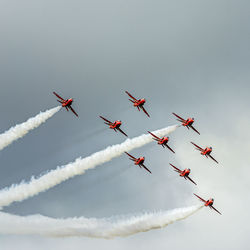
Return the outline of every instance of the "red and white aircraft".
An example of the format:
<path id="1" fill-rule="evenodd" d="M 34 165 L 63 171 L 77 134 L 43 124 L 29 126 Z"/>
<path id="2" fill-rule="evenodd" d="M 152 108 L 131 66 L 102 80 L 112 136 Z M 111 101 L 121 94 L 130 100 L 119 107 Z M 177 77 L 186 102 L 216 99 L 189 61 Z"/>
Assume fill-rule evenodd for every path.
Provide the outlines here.
<path id="1" fill-rule="evenodd" d="M 208 200 L 207 201 L 195 194 L 194 195 L 199 198 L 203 203 L 204 201 L 204 206 L 209 207 L 211 208 L 209 209 L 212 209 L 216 211 L 217 213 L 221 214 L 218 210 L 213 207 L 214 200 L 215 199 L 211 198 Z"/>
<path id="2" fill-rule="evenodd" d="M 68 112 L 69 110 L 70 109 L 78 118 L 78 115 L 75 111 L 71 106 L 73 102 L 73 99 L 72 98 L 68 99 L 64 100 L 66 99 L 64 99 L 55 92 L 52 93 L 57 96 L 60 100 L 56 100 L 63 105 L 61 106 L 64 107 L 65 107 Z"/>
<path id="3" fill-rule="evenodd" d="M 186 120 L 174 113 L 171 113 L 174 115 L 178 118 L 177 121 L 180 121 L 184 127 L 187 127 L 189 129 L 190 128 L 194 130 L 194 131 L 200 135 L 200 134 L 192 125 L 194 122 L 194 118 L 187 118 Z"/>
<path id="4" fill-rule="evenodd" d="M 143 106 L 145 104 L 146 100 L 145 98 L 139 99 L 134 98 L 129 92 L 125 91 L 131 99 L 133 100 L 129 99 L 133 104 L 135 108 L 136 106 L 140 112 L 140 108 L 141 109 L 145 112 L 148 117 L 150 117 L 150 116 L 147 112 Z"/>
<path id="5" fill-rule="evenodd" d="M 174 153 L 176 152 L 170 148 L 167 144 L 169 140 L 169 137 L 164 137 L 160 138 L 155 135 L 149 131 L 147 132 L 149 133 L 154 137 L 153 139 L 158 142 L 159 145 L 162 145 L 162 147 L 166 147 L 165 146 L 171 151 Z"/>
<path id="6" fill-rule="evenodd" d="M 120 129 L 120 127 L 122 124 L 123 123 L 119 120 L 115 121 L 116 122 L 112 122 L 101 116 L 99 117 L 105 121 L 104 123 L 110 126 L 109 127 L 109 128 L 114 130 L 116 132 L 117 132 L 116 129 L 117 130 L 126 136 L 128 135 Z"/>
<path id="7" fill-rule="evenodd" d="M 130 158 L 130 160 L 134 161 L 134 164 L 139 166 L 140 168 L 142 167 L 148 171 L 150 173 L 152 172 L 143 164 L 145 159 L 145 157 L 142 157 L 136 158 L 129 154 L 130 153 L 125 152 Z"/>
<path id="8" fill-rule="evenodd" d="M 201 152 L 201 154 L 206 156 L 207 158 L 209 157 L 217 163 L 219 163 L 210 155 L 212 151 L 212 147 L 207 147 L 204 149 L 203 149 L 197 145 L 195 143 L 191 142 L 196 148 L 197 150 Z"/>
<path id="9" fill-rule="evenodd" d="M 197 185 L 189 176 L 189 175 L 191 171 L 188 167 L 188 170 L 187 168 L 183 170 L 181 170 L 176 167 L 170 163 L 169 164 L 176 170 L 174 171 L 178 172 L 181 177 L 184 177 L 184 179 L 187 179 L 194 183 L 196 185 Z"/>

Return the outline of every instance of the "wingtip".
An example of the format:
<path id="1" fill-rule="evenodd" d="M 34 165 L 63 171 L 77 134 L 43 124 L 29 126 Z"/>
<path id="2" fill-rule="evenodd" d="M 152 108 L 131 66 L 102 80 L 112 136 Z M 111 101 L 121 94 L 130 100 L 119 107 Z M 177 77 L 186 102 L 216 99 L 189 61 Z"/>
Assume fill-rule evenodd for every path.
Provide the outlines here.
<path id="1" fill-rule="evenodd" d="M 152 174 L 151 170 L 150 170 L 146 168 L 147 171 L 151 174 Z"/>

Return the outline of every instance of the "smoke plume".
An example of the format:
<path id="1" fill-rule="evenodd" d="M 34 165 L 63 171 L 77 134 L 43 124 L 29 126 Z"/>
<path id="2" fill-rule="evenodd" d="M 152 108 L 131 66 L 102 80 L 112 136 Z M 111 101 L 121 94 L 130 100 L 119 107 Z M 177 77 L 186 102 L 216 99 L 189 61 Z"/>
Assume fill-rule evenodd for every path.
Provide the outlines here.
<path id="1" fill-rule="evenodd" d="M 39 235 L 51 237 L 71 237 L 75 236 L 80 237 L 89 237 L 110 239 L 117 237 L 123 237 L 135 234 L 141 232 L 145 232 L 150 230 L 163 228 L 177 221 L 185 219 L 192 215 L 201 209 L 204 205 L 199 205 L 183 208 L 179 208 L 169 211 L 164 211 L 128 216 L 105 218 L 101 219 L 80 217 L 76 218 L 56 219 L 40 215 L 18 216 L 0 212 L 0 234 L 6 234 Z"/>
<path id="2" fill-rule="evenodd" d="M 10 129 L 1 134 L 0 135 L 0 150 L 4 149 L 6 147 L 12 143 L 12 142 L 21 138 L 27 134 L 30 131 L 39 126 L 56 113 L 60 110 L 61 106 L 59 106 L 48 110 L 44 112 L 40 112 L 40 114 L 36 115 L 36 116 L 29 119 L 27 121 L 10 128 Z"/>
<path id="3" fill-rule="evenodd" d="M 19 184 L 15 184 L 11 186 L 0 191 L 0 207 L 11 205 L 10 204 L 15 201 L 22 201 L 28 198 L 38 194 L 51 188 L 75 176 L 84 174 L 86 170 L 95 168 L 95 167 L 111 160 L 116 157 L 120 156 L 126 151 L 130 151 L 136 148 L 142 147 L 144 145 L 153 141 L 151 135 L 147 134 L 142 135 L 132 139 L 128 139 L 124 142 L 116 145 L 110 146 L 103 150 L 95 153 L 85 158 L 78 158 L 73 162 L 63 166 L 57 168 L 38 178 L 32 177 L 29 182 L 23 182 Z M 154 134 L 161 137 L 172 132 L 176 130 L 177 125 L 167 127 L 159 130 L 153 131 Z"/>

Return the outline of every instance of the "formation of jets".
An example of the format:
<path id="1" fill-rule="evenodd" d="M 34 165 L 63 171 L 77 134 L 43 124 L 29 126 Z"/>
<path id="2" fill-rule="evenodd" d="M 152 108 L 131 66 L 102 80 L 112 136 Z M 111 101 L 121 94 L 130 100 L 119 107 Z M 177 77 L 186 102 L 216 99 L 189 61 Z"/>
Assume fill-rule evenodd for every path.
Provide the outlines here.
<path id="1" fill-rule="evenodd" d="M 137 99 L 133 96 L 127 91 L 124 92 L 132 99 L 128 99 L 134 104 L 132 105 L 140 111 L 141 109 L 149 118 L 150 116 L 144 107 L 146 100 L 145 98 Z M 100 117 L 108 127 L 116 132 L 118 131 L 127 137 L 127 135 L 120 127 L 123 123 L 119 120 L 112 122 L 102 116 Z M 171 113 L 176 117 L 177 117 L 177 121 L 181 122 L 181 126 L 188 128 L 186 129 L 191 129 L 200 135 L 199 131 L 193 127 L 194 118 L 189 118 L 185 119 L 181 117 L 175 113 Z M 68 112 L 69 108 L 78 118 L 78 115 L 72 107 L 73 100 L 72 98 L 68 99 L 64 99 L 55 92 L 52 93 L 59 98 L 58 102 L 62 104 L 62 107 L 65 107 Z M 167 147 L 172 153 L 176 152 L 168 145 L 169 141 L 169 137 L 164 137 L 160 138 L 151 132 L 149 130 L 148 132 L 157 143 L 163 147 Z M 182 170 L 173 165 L 174 164 L 169 163 L 179 175 L 179 176 L 185 178 L 183 179 L 188 180 L 194 184 L 197 185 L 189 176 L 191 171 L 189 168 Z M 133 161 L 135 165 L 140 166 L 138 167 L 143 168 L 151 174 L 152 172 L 144 165 L 145 157 L 141 157 L 137 158 L 133 156 L 127 152 L 123 152 L 129 156 L 129 159 Z M 200 153 L 200 154 L 210 158 L 217 163 L 219 162 L 211 156 L 212 147 L 208 147 L 204 148 L 204 149 L 192 142 L 191 142 Z M 218 210 L 213 207 L 214 199 L 212 198 L 205 200 L 196 194 L 193 194 L 203 202 L 204 202 L 204 206 L 209 207 L 214 210 L 218 213 L 221 214 Z"/>

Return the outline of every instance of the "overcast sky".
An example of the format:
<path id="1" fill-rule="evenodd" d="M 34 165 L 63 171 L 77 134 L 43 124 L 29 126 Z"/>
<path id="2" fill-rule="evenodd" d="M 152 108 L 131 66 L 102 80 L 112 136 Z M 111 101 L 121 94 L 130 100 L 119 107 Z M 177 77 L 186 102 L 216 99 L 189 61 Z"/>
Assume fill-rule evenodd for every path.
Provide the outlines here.
<path id="1" fill-rule="evenodd" d="M 14 203 L 3 211 L 20 215 L 41 214 L 57 218 L 78 216 L 101 217 L 183 207 L 200 203 L 191 193 L 196 192 L 205 198 L 214 197 L 216 208 L 222 212 L 222 217 L 206 208 L 184 221 L 180 221 L 164 229 L 138 234 L 124 239 L 102 240 L 83 238 L 57 239 L 29 236 L 0 236 L 1 250 L 25 250 L 110 249 L 135 249 L 139 246 L 145 250 L 156 249 L 249 249 L 249 217 L 248 208 L 250 204 L 249 190 L 250 134 L 249 102 L 250 62 L 250 2 L 246 0 L 115 0 L 27 1 L 0 0 L 0 87 L 0 111 L 1 117 L 0 132 L 58 104 L 51 91 L 56 91 L 64 97 L 75 99 L 73 106 L 79 114 L 79 118 L 62 110 L 40 127 L 0 152 L 0 188 L 25 180 L 71 161 L 80 156 L 87 156 L 110 145 L 123 142 L 124 136 L 107 129 L 98 115 L 102 115 L 111 120 L 119 119 L 123 121 L 122 129 L 131 137 L 176 123 L 171 111 L 185 117 L 192 116 L 196 120 L 194 125 L 201 132 L 200 136 L 182 127 L 171 135 L 169 144 L 176 152 L 176 156 L 153 143 L 130 153 L 146 157 L 145 165 L 153 171 L 152 175 L 133 166 L 125 155 L 83 175 L 71 179 L 44 193 L 20 203 Z M 150 114 L 150 118 L 133 108 L 126 95 L 126 89 L 137 97 L 146 97 L 145 107 Z M 198 183 L 197 187 L 178 177 L 169 166 L 170 162 L 181 168 L 190 167 L 193 179 Z M 202 146 L 213 146 L 213 157 L 219 161 L 219 165 L 199 155 L 194 149 L 190 140 Z"/>

